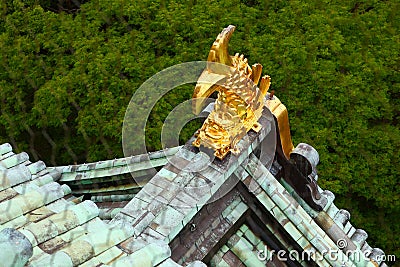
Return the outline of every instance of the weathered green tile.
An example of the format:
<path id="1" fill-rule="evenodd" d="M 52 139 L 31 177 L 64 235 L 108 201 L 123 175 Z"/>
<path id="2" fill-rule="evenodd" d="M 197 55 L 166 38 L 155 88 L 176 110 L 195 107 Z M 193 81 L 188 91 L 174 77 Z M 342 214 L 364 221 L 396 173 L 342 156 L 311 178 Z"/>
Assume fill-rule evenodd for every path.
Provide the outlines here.
<path id="1" fill-rule="evenodd" d="M 249 242 L 254 246 L 256 246 L 260 241 L 260 240 L 257 236 L 256 237 L 252 231 L 249 230 L 245 232 L 244 235 Z"/>
<path id="2" fill-rule="evenodd" d="M 189 161 L 193 159 L 195 156 L 197 154 L 190 151 L 185 148 L 181 148 L 183 149 L 178 149 L 180 150 L 176 152 L 175 156 L 178 157 L 185 159 Z"/>
<path id="3" fill-rule="evenodd" d="M 170 171 L 165 168 L 163 168 L 156 174 L 160 176 L 161 176 L 166 179 L 172 181 L 174 180 L 177 175 L 176 173 Z"/>
<path id="4" fill-rule="evenodd" d="M 278 208 L 277 206 L 272 209 L 272 214 L 275 218 L 281 225 L 285 225 L 289 220 L 285 214 L 279 209 L 279 206 Z"/>
<path id="5" fill-rule="evenodd" d="M 114 267 L 137 266 L 155 266 L 157 265 L 171 256 L 171 250 L 167 244 L 152 243 L 123 258 L 119 260 L 114 262 L 112 266 Z"/>
<path id="6" fill-rule="evenodd" d="M 234 254 L 247 266 L 253 266 L 258 267 L 258 266 L 262 267 L 266 266 L 256 257 L 257 252 L 254 252 L 253 249 L 252 245 L 246 240 L 242 238 L 231 248 L 231 249 Z"/>
<path id="7" fill-rule="evenodd" d="M 285 210 L 290 204 L 290 202 L 280 193 L 276 191 L 272 194 L 271 198 L 275 203 L 281 210 Z"/>
<path id="8" fill-rule="evenodd" d="M 227 214 L 225 212 L 225 216 L 223 215 L 230 223 L 234 224 L 244 213 L 248 208 L 248 206 L 242 202 L 240 202 L 231 212 Z"/>
<path id="9" fill-rule="evenodd" d="M 124 208 L 122 211 L 124 213 L 129 215 L 134 218 L 136 218 L 142 214 L 144 210 L 147 210 L 149 206 L 149 202 L 143 200 L 138 198 L 139 197 L 136 197 L 130 201 Z"/>
<path id="10" fill-rule="evenodd" d="M 298 224 L 297 227 L 304 237 L 308 239 L 308 240 L 312 240 L 316 235 L 317 234 L 313 228 L 310 224 L 305 222 L 306 221 L 302 221 L 302 223 Z"/>
<path id="11" fill-rule="evenodd" d="M 164 210 L 163 210 L 157 215 L 153 221 L 155 223 L 159 225 L 160 226 L 153 230 L 155 230 L 160 233 L 166 236 L 167 236 L 171 233 L 165 231 L 168 231 L 168 229 L 172 229 L 177 226 L 180 227 L 182 219 L 184 218 L 184 215 L 172 207 L 170 206 L 166 206 Z"/>
<path id="12" fill-rule="evenodd" d="M 36 261 L 30 262 L 29 266 L 33 267 L 52 266 L 61 266 L 65 267 L 74 266 L 70 256 L 64 252 L 60 251 L 59 251 L 50 256 L 50 255 L 41 258 Z"/>
<path id="13" fill-rule="evenodd" d="M 241 201 L 240 197 L 235 199 L 229 204 L 230 205 L 223 210 L 221 214 L 224 218 L 228 216 L 228 214 L 230 214 L 236 207 Z"/>
<path id="14" fill-rule="evenodd" d="M 224 254 L 225 253 L 230 249 L 225 245 L 224 244 L 221 248 L 221 250 Z"/>
<path id="15" fill-rule="evenodd" d="M 302 219 L 303 220 L 310 223 L 312 221 L 313 221 L 312 217 L 310 217 L 310 216 L 307 212 L 307 211 L 301 208 L 297 209 L 296 210 L 297 213 Z"/>
<path id="16" fill-rule="evenodd" d="M 239 229 L 241 231 L 244 233 L 248 230 L 249 230 L 248 226 L 246 224 L 242 224 Z"/>
<path id="17" fill-rule="evenodd" d="M 190 222 L 192 219 L 197 213 L 198 212 L 196 208 L 192 208 L 189 213 L 187 213 L 181 221 L 181 224 L 184 226 L 186 226 L 188 222 Z"/>
<path id="18" fill-rule="evenodd" d="M 190 267 L 206 267 L 208 266 L 204 263 L 198 260 L 191 262 L 187 265 L 185 266 Z"/>
<path id="19" fill-rule="evenodd" d="M 232 224 L 236 223 L 243 214 L 245 212 L 241 212 L 239 211 L 233 210 L 225 219 L 231 224 Z"/>
<path id="20" fill-rule="evenodd" d="M 263 205 L 268 211 L 271 211 L 276 205 L 271 199 L 268 195 L 263 192 L 259 193 L 261 194 L 256 195 L 256 197 Z"/>
<path id="21" fill-rule="evenodd" d="M 334 203 L 332 204 L 331 205 L 327 211 L 328 215 L 332 218 L 336 217 L 335 216 L 339 211 L 339 210 Z"/>
<path id="22" fill-rule="evenodd" d="M 288 208 L 283 211 L 293 224 L 296 225 L 300 224 L 303 220 L 299 215 L 298 212 L 299 209 L 302 209 L 302 207 L 294 208 L 291 206 L 288 207 Z"/>
<path id="23" fill-rule="evenodd" d="M 294 225 L 292 222 L 289 222 L 284 225 L 284 228 L 293 239 L 296 240 L 300 239 L 301 236 L 304 236 L 300 232 Z"/>
<path id="24" fill-rule="evenodd" d="M 304 249 L 305 248 L 309 246 L 311 246 L 311 244 L 307 239 L 307 238 L 303 236 L 298 240 L 297 241 L 298 245 L 302 248 Z"/>
<path id="25" fill-rule="evenodd" d="M 12 151 L 12 146 L 8 143 L 3 143 L 5 144 L 1 144 L 0 147 L 0 156 L 2 156 Z"/>
<path id="26" fill-rule="evenodd" d="M 324 230 L 322 230 L 320 226 L 313 220 L 310 222 L 310 226 L 320 238 L 324 237 L 326 234 Z"/>
<path id="27" fill-rule="evenodd" d="M 12 155 L 12 156 L 5 158 L 3 158 L 0 162 L 0 166 L 2 166 L 8 169 L 23 163 L 24 162 L 29 160 L 29 157 L 27 153 L 23 152 L 21 153 Z"/>
<path id="28" fill-rule="evenodd" d="M 158 265 L 156 266 L 159 267 L 181 267 L 181 265 L 180 265 L 174 261 L 170 258 L 167 259 Z"/>
<path id="29" fill-rule="evenodd" d="M 95 232 L 90 234 L 86 236 L 82 239 L 90 244 L 94 253 L 94 255 L 97 255 L 101 253 L 115 245 L 116 245 L 130 237 L 129 233 L 125 232 L 124 229 L 119 229 L 121 228 L 113 227 L 115 228 L 108 229 L 104 228 L 100 231 Z M 74 240 L 73 243 L 75 242 Z"/>
<path id="30" fill-rule="evenodd" d="M 330 248 L 331 247 L 327 245 L 324 239 L 321 238 L 317 236 L 311 240 L 310 241 L 310 242 L 313 246 L 314 247 L 320 252 L 328 252 Z"/>
<path id="31" fill-rule="evenodd" d="M 222 258 L 220 262 L 215 266 L 222 267 L 232 267 Z"/>

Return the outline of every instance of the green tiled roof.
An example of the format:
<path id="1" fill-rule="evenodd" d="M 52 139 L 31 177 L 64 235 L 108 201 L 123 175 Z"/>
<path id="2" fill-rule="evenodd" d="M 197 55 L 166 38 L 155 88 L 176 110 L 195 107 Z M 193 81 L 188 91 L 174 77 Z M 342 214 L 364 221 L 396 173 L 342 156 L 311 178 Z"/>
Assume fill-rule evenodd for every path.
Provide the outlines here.
<path id="1" fill-rule="evenodd" d="M 229 160 L 207 163 L 208 156 L 195 150 L 191 145 L 191 140 L 184 146 L 144 155 L 89 164 L 49 168 L 42 162 L 31 163 L 26 153 L 14 154 L 9 144 L 0 144 L 0 256 L 6 266 L 173 266 L 206 266 L 201 260 L 212 266 L 264 266 L 277 261 L 274 247 L 310 254 L 310 259 L 303 259 L 297 255 L 291 262 L 296 266 L 373 266 L 387 266 L 380 260 L 383 253 L 379 248 L 372 249 L 366 241 L 368 235 L 361 229 L 355 229 L 349 221 L 350 213 L 335 207 L 333 194 L 318 187 L 319 192 L 325 203 L 322 211 L 315 211 L 285 180 L 273 175 L 279 164 L 267 169 L 254 154 L 271 129 L 264 126 L 258 134 L 250 133 L 239 142 L 240 151 L 238 156 L 231 155 Z M 146 183 L 137 184 L 123 176 L 132 171 L 145 176 L 151 166 L 165 166 Z M 181 237 L 192 232 L 198 237 L 192 243 L 178 241 Z M 335 250 L 340 261 L 331 258 L 324 252 Z M 354 255 L 367 253 L 368 258 L 357 259 Z M 347 247 L 340 246 L 339 241 L 347 242 Z M 197 227 L 203 227 L 203 232 L 198 232 Z M 220 199 L 226 199 L 225 203 L 219 203 Z M 353 255 L 348 254 L 349 249 L 353 251 Z"/>

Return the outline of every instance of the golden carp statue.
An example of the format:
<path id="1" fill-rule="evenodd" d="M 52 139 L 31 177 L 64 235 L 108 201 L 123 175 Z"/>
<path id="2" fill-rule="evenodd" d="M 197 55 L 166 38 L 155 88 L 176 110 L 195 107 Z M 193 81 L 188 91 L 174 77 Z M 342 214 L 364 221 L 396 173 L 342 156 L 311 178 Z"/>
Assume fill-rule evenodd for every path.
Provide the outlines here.
<path id="1" fill-rule="evenodd" d="M 193 95 L 193 109 L 194 113 L 199 114 L 202 110 L 204 100 L 217 91 L 218 95 L 212 111 L 206 119 L 202 126 L 196 133 L 196 139 L 192 144 L 197 147 L 204 146 L 213 150 L 216 157 L 222 159 L 230 152 L 234 154 L 238 154 L 237 144 L 247 133 L 251 129 L 257 132 L 263 127 L 257 122 L 262 114 L 263 108 L 267 106 L 271 107 L 274 114 L 278 119 L 278 127 L 282 125 L 289 137 L 284 138 L 288 144 L 284 152 L 287 158 L 293 147 L 288 126 L 288 121 L 286 108 L 280 102 L 277 98 L 269 97 L 269 101 L 265 99 L 270 85 L 270 77 L 266 75 L 261 78 L 262 68 L 262 64 L 255 64 L 250 67 L 246 58 L 242 55 L 237 54 L 233 56 L 229 55 L 228 50 L 228 43 L 236 27 L 231 25 L 222 31 L 214 42 L 210 50 L 207 61 L 207 67 L 200 76 Z M 279 111 L 279 115 L 274 113 L 274 109 Z M 260 81 L 259 87 L 257 86 Z"/>

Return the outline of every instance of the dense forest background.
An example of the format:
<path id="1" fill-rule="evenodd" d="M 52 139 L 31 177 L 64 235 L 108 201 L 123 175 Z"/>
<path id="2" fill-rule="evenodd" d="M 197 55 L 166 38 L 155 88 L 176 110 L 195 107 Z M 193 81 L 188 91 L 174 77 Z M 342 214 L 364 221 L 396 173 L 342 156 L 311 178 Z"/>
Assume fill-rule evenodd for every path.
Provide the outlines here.
<path id="1" fill-rule="evenodd" d="M 269 0 L 178 1 L 88 0 L 84 1 L 64 0 L 8 0 L 0 2 L 0 96 L 1 104 L 0 127 L 0 142 L 10 142 L 17 151 L 28 151 L 33 160 L 44 160 L 49 166 L 93 161 L 122 156 L 121 131 L 125 110 L 133 93 L 148 78 L 167 67 L 188 61 L 205 60 L 211 45 L 218 33 L 229 24 L 238 26 L 231 42 L 231 54 L 237 52 L 244 53 L 251 63 L 260 62 L 264 67 L 263 73 L 272 76 L 272 88 L 288 109 L 294 143 L 307 142 L 320 152 L 319 185 L 335 193 L 337 206 L 350 210 L 352 224 L 368 231 L 370 244 L 400 258 L 400 191 L 399 187 L 400 111 L 400 2 L 368 0 L 327 1 L 315 0 L 303 1 Z M 164 118 L 173 107 L 191 96 L 193 88 L 189 86 L 177 93 L 170 93 L 158 103 L 147 126 L 147 142 L 149 150 L 160 149 L 159 130 Z M 197 125 L 195 123 L 181 135 L 183 141 L 192 134 Z"/>

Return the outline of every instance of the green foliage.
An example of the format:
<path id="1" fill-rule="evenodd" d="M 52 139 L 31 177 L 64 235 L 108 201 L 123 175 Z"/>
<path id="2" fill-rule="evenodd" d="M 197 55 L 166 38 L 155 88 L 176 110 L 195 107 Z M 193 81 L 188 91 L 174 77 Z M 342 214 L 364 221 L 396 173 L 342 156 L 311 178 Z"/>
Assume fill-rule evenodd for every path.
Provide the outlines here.
<path id="1" fill-rule="evenodd" d="M 320 186 L 336 193 L 338 206 L 349 208 L 356 226 L 365 228 L 370 236 L 370 242 L 400 257 L 399 244 L 400 229 L 396 220 L 400 214 L 399 188 L 400 112 L 400 81 L 399 68 L 400 34 L 399 5 L 398 1 L 257 1 L 154 1 L 100 0 L 84 1 L 80 7 L 68 6 L 69 1 L 9 1 L 0 2 L 0 97 L 1 101 L 0 142 L 11 142 L 16 149 L 29 151 L 35 159 L 43 159 L 49 164 L 66 164 L 74 162 L 92 161 L 121 156 L 121 130 L 126 107 L 135 90 L 148 78 L 167 67 L 183 62 L 206 59 L 210 46 L 221 29 L 230 24 L 236 25 L 237 29 L 231 41 L 231 52 L 242 52 L 253 62 L 260 62 L 264 67 L 264 72 L 272 77 L 272 87 L 288 108 L 294 142 L 308 142 L 320 152 Z M 147 127 L 147 144 L 150 149 L 160 149 L 160 127 L 171 109 L 191 96 L 193 88 L 188 85 L 177 93 L 171 92 L 155 106 Z M 181 141 L 186 140 L 199 125 L 194 122 L 181 133 Z"/>

